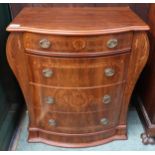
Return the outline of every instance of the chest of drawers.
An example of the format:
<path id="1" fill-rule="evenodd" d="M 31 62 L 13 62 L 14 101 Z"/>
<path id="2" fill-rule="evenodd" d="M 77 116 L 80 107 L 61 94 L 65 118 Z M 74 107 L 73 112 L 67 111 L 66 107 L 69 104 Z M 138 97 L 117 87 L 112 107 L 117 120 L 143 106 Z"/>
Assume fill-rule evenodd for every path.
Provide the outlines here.
<path id="1" fill-rule="evenodd" d="M 126 126 L 126 121 L 129 102 L 135 84 L 147 60 L 149 47 L 147 37 L 145 31 L 149 29 L 147 25 L 140 19 L 127 7 L 97 8 L 40 8 L 25 8 L 13 21 L 7 28 L 11 33 L 8 39 L 7 46 L 7 55 L 8 61 L 21 87 L 26 101 L 29 114 L 29 133 L 28 142 L 43 142 L 52 145 L 67 147 L 82 147 L 98 145 L 118 139 L 127 139 Z"/>

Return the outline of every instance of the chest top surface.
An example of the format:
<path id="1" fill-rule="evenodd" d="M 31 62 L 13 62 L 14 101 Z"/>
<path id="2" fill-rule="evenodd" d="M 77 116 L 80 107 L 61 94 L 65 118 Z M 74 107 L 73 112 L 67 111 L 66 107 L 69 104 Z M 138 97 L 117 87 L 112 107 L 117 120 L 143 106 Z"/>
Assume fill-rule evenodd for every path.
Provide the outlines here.
<path id="1" fill-rule="evenodd" d="M 115 33 L 129 31 L 134 31 L 147 30 L 150 28 L 128 7 L 88 7 L 80 8 L 82 7 L 72 8 L 59 7 L 54 8 L 48 7 L 50 8 L 44 7 L 27 7 L 29 8 L 24 8 L 17 16 L 7 28 L 7 31 L 14 31 L 42 33 L 52 34 L 65 35 L 93 35 L 100 34 Z"/>

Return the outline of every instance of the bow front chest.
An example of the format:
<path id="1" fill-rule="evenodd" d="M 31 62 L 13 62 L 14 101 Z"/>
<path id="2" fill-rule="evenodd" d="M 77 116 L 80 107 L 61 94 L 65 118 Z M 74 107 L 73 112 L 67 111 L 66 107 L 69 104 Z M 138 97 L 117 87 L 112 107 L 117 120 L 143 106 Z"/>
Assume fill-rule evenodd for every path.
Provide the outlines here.
<path id="1" fill-rule="evenodd" d="M 23 9 L 7 28 L 10 33 L 7 44 L 7 55 L 8 61 L 19 83 L 25 98 L 27 105 L 29 117 L 29 133 L 28 142 L 43 142 L 52 145 L 67 147 L 84 147 L 98 145 L 118 139 L 127 139 L 127 130 L 126 122 L 128 107 L 131 95 L 136 82 L 147 60 L 149 47 L 147 36 L 145 31 L 150 28 L 127 7 L 110 7 L 104 8 L 100 7 L 96 8 L 91 7 L 81 8 L 48 8 L 36 7 Z"/>

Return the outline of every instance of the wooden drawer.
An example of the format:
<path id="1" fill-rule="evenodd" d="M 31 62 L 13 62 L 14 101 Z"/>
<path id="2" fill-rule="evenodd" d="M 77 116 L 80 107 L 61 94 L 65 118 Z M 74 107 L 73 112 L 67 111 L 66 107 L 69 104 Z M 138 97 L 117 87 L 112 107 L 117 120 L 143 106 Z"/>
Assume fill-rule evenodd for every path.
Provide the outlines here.
<path id="1" fill-rule="evenodd" d="M 130 50 L 131 46 L 133 33 L 131 32 L 126 32 L 126 33 L 102 35 L 94 36 L 64 36 L 48 35 L 42 34 L 28 33 L 24 33 L 23 37 L 24 43 L 24 47 L 27 53 L 34 53 L 42 55 L 63 56 L 67 57 L 72 56 L 92 56 L 105 54 L 119 53 L 121 52 Z"/>
<path id="2" fill-rule="evenodd" d="M 42 111 L 42 109 L 38 110 L 38 117 L 36 118 L 37 126 L 42 129 L 55 132 L 64 133 L 73 133 L 71 134 L 78 133 L 83 133 L 94 132 L 105 130 L 113 127 L 117 125 L 119 117 L 119 110 L 115 111 L 115 109 L 114 109 L 110 111 L 105 111 L 89 112 L 85 113 L 85 112 L 78 113 L 72 112 L 74 113 L 62 113 L 58 112 Z"/>
<path id="3" fill-rule="evenodd" d="M 105 57 L 91 58 L 56 58 L 39 56 L 31 55 L 27 55 L 28 70 L 28 74 L 30 83 L 36 83 L 44 85 L 60 87 L 68 87 L 66 88 L 75 87 L 83 87 L 107 85 L 116 83 L 120 83 L 126 79 L 127 72 L 128 68 L 129 54 L 127 53 L 125 54 L 121 54 L 121 55 Z"/>
<path id="4" fill-rule="evenodd" d="M 91 112 L 103 110 L 110 110 L 115 108 L 116 112 L 119 108 L 120 109 L 123 93 L 124 88 L 124 84 L 120 84 L 122 85 L 117 85 L 105 87 L 101 87 L 97 88 L 91 87 L 83 89 L 69 89 L 61 88 L 61 89 L 41 87 L 40 86 L 32 85 L 30 86 L 31 90 L 31 93 L 34 94 L 32 98 L 35 107 L 41 108 L 44 111 L 51 110 L 49 111 L 56 112 Z"/>

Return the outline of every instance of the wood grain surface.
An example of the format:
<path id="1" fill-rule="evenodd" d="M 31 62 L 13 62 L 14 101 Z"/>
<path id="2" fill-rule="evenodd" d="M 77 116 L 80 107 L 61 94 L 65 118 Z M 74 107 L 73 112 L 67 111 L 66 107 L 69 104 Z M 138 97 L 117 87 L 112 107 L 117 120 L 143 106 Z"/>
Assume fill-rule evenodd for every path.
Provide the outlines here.
<path id="1" fill-rule="evenodd" d="M 36 83 L 41 85 L 60 87 L 67 87 L 68 89 L 74 87 L 88 87 L 90 86 L 95 87 L 99 87 L 105 85 L 112 85 L 112 84 L 124 82 L 126 78 L 127 69 L 126 68 L 128 67 L 129 55 L 128 53 L 120 55 L 107 57 L 87 58 L 57 58 L 40 56 L 32 55 L 26 55 L 27 57 L 27 63 L 29 82 Z M 105 74 L 105 70 L 108 68 L 112 68 L 115 72 L 113 76 L 109 77 L 108 78 Z M 53 73 L 51 77 L 45 77 L 42 72 L 44 69 L 48 69 L 52 70 Z"/>
<path id="2" fill-rule="evenodd" d="M 73 8 L 63 8 L 55 7 L 53 8 L 35 7 L 35 9 L 28 7 L 29 8 L 24 8 L 20 13 L 7 28 L 8 31 L 23 31 L 41 33 L 61 35 L 91 35 L 113 33 L 123 32 L 130 31 L 135 30 L 133 31 L 140 30 L 148 30 L 149 28 L 136 14 L 131 11 L 129 7 L 105 7 L 107 8 L 99 7 L 95 8 L 93 7 L 89 7 L 79 8 L 81 7 Z M 50 16 L 49 14 L 50 11 Z"/>
<path id="3" fill-rule="evenodd" d="M 127 33 L 121 33 L 104 35 L 88 36 L 61 36 L 49 35 L 41 34 L 43 35 L 32 33 L 24 33 L 23 38 L 24 42 L 24 46 L 27 53 L 34 54 L 52 56 L 58 56 L 63 57 L 61 56 L 73 57 L 96 56 L 113 54 L 122 53 L 131 50 L 131 48 L 133 33 L 129 32 Z M 48 40 L 51 44 L 50 48 L 45 49 L 40 46 L 39 43 L 42 39 L 44 39 Z M 108 42 L 112 39 L 117 39 L 117 46 L 114 48 L 109 48 L 108 46 Z"/>
<path id="4" fill-rule="evenodd" d="M 33 33 L 26 33 L 32 31 L 32 27 L 27 27 L 27 29 L 8 29 L 11 33 L 8 39 L 7 46 L 7 57 L 10 65 L 20 84 L 26 101 L 29 113 L 29 133 L 28 142 L 43 142 L 52 145 L 67 147 L 85 147 L 97 145 L 109 142 L 118 139 L 126 139 L 127 135 L 126 131 L 127 127 L 126 122 L 129 103 L 132 92 L 136 82 L 146 62 L 148 55 L 149 46 L 146 33 L 141 30 L 148 30 L 148 26 L 137 17 L 127 8 L 120 8 L 97 8 L 91 8 L 62 9 L 64 13 L 64 18 L 59 16 L 62 13 L 55 14 L 60 8 L 51 9 L 35 8 L 26 8 L 13 22 L 22 20 L 22 24 L 28 24 L 33 25 Z M 52 48 L 48 49 L 40 49 L 37 41 L 47 37 L 51 42 L 56 42 L 57 38 L 66 44 L 63 45 L 58 44 Z M 86 44 L 86 49 L 74 50 L 70 45 L 75 38 L 76 41 L 77 37 L 87 42 L 91 40 L 94 44 Z M 120 46 L 111 50 L 107 49 L 105 42 L 111 36 L 118 38 Z M 35 18 L 37 12 L 42 10 L 42 21 Z M 111 98 L 107 105 L 103 101 L 105 95 L 109 95 Z M 63 28 L 68 28 L 60 32 L 59 25 L 56 32 L 56 27 L 58 20 Z M 50 20 L 54 18 L 57 14 L 57 20 L 51 25 Z M 52 11 L 56 12 L 45 19 L 44 16 L 51 13 Z M 90 14 L 97 24 L 94 25 L 90 19 Z M 77 16 L 77 20 L 72 21 L 74 12 Z M 78 42 L 75 47 L 81 48 L 81 43 Z M 32 18 L 27 18 L 27 23 L 24 15 L 28 15 Z M 60 52 L 59 55 L 53 55 L 54 52 Z M 97 39 L 102 40 L 103 36 L 103 41 L 102 45 Z M 84 28 L 89 24 L 88 31 Z M 103 18 L 107 13 L 109 18 Z M 89 55 L 94 52 L 97 55 Z M 66 27 L 67 23 L 72 26 Z M 119 33 L 123 30 L 127 32 Z M 35 34 L 40 32 L 45 34 Z M 104 31 L 108 35 L 103 35 Z M 78 55 L 80 52 L 85 54 Z M 71 16 L 69 19 L 68 12 Z M 124 18 L 125 14 L 128 18 Z M 75 28 L 76 21 L 78 23 Z M 115 32 L 115 36 L 111 34 Z M 48 31 L 48 26 L 51 26 Z M 50 32 L 55 33 L 55 36 Z M 73 51 L 73 58 L 71 55 Z M 106 56 L 104 51 L 107 52 Z M 124 50 L 126 48 L 129 50 Z"/>

